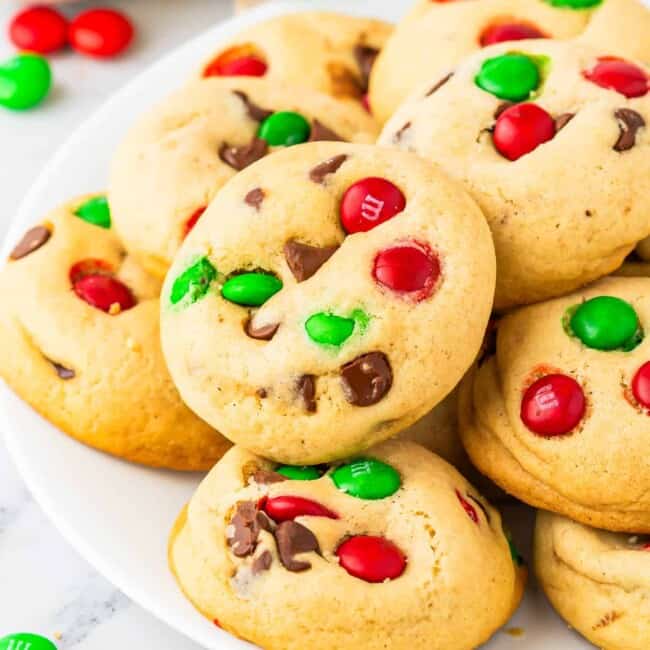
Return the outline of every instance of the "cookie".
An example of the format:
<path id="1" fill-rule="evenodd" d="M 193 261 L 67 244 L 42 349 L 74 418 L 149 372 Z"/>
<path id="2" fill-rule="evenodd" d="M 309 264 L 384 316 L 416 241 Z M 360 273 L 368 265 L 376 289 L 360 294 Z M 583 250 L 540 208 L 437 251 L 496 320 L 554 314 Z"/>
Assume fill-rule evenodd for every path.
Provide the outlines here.
<path id="1" fill-rule="evenodd" d="M 170 565 L 182 589 L 198 610 L 223 629 L 269 650 L 328 649 L 348 646 L 371 650 L 385 648 L 387 637 L 393 650 L 411 650 L 415 648 L 468 650 L 484 643 L 510 616 L 520 601 L 526 574 L 513 548 L 514 560 L 498 514 L 459 473 L 441 459 L 414 443 L 392 440 L 340 465 L 311 467 L 278 466 L 235 446 L 206 477 L 177 523 L 170 540 Z"/>
<path id="2" fill-rule="evenodd" d="M 615 270 L 650 227 L 644 200 L 650 190 L 650 105 L 648 69 L 636 63 L 608 57 L 611 52 L 576 43 L 530 40 L 512 44 L 500 44 L 483 50 L 463 62 L 452 76 L 433 80 L 428 88 L 400 109 L 384 128 L 379 143 L 410 150 L 438 163 L 463 183 L 482 208 L 492 229 L 497 255 L 496 309 L 502 309 L 562 295 Z"/>
<path id="3" fill-rule="evenodd" d="M 118 149 L 112 162 L 109 192 L 116 228 L 126 247 L 150 273 L 163 278 L 178 248 L 221 186 L 239 171 L 260 158 L 276 150 L 308 140 L 337 140 L 371 142 L 376 138 L 375 124 L 361 107 L 338 102 L 325 95 L 257 79 L 210 79 L 192 82 L 172 95 L 135 123 Z"/>
<path id="4" fill-rule="evenodd" d="M 422 417 L 451 391 L 476 356 L 491 311 L 494 270 L 493 245 L 482 213 L 460 187 L 428 163 L 412 154 L 369 146 L 340 143 L 314 143 L 284 150 L 243 170 L 221 190 L 179 252 L 168 275 L 162 294 L 162 341 L 168 365 L 186 403 L 203 418 L 245 448 L 278 461 L 297 464 L 314 464 L 352 455 L 396 433 Z"/>
<path id="5" fill-rule="evenodd" d="M 479 2 L 450 2 L 419 0 L 408 14 L 398 25 L 379 55 L 371 75 L 369 96 L 373 114 L 381 123 L 385 123 L 415 89 L 452 71 L 464 58 L 483 47 L 506 41 L 529 39 L 569 39 L 580 35 L 582 40 L 606 47 L 612 53 L 650 62 L 650 11 L 637 0 L 497 0 L 483 0 Z"/>
<path id="6" fill-rule="evenodd" d="M 367 92 L 370 73 L 375 60 L 393 27 L 382 21 L 331 12 L 307 12 L 277 16 L 246 28 L 231 41 L 224 44 L 202 64 L 199 73 L 201 77 L 253 76 L 266 78 L 272 83 L 284 83 L 328 94 L 339 100 L 351 100 L 356 103 L 363 102 Z"/>
<path id="7" fill-rule="evenodd" d="M 3 306 L 0 316 L 0 376 L 25 401 L 64 432 L 90 446 L 136 463 L 182 470 L 209 469 L 231 445 L 184 406 L 166 368 L 159 342 L 159 281 L 144 273 L 123 249 L 112 230 L 110 210 L 103 194 L 76 198 L 54 210 L 40 224 L 30 229 L 14 248 L 0 278 Z"/>
<path id="8" fill-rule="evenodd" d="M 499 321 L 495 351 L 461 385 L 459 407 L 461 437 L 473 463 L 497 484 L 526 503 L 562 514 L 595 527 L 627 532 L 650 532 L 650 464 L 647 460 L 650 435 L 650 341 L 647 337 L 650 321 L 650 278 L 608 278 L 572 295 L 514 311 Z"/>
<path id="9" fill-rule="evenodd" d="M 557 515 L 541 511 L 537 518 L 535 537 L 535 570 L 541 586 L 554 607 L 567 623 L 599 648 L 606 650 L 647 650 L 650 634 L 650 539 L 642 536 L 617 534 L 591 528 Z"/>

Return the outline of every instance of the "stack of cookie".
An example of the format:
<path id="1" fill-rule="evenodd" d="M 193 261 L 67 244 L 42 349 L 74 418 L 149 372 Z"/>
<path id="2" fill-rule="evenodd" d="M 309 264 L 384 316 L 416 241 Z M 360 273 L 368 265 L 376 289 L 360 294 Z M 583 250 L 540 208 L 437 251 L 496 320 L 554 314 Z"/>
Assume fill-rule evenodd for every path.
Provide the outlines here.
<path id="1" fill-rule="evenodd" d="M 198 66 L 193 80 L 137 121 L 116 152 L 107 193 L 79 198 L 56 210 L 19 241 L 0 279 L 7 300 L 0 318 L 1 374 L 13 388 L 56 425 L 88 445 L 137 463 L 184 470 L 212 468 L 170 534 L 170 565 L 185 595 L 218 626 L 270 650 L 333 648 L 349 642 L 361 648 L 469 650 L 487 641 L 510 617 L 522 598 L 526 570 L 496 511 L 458 470 L 496 495 L 499 489 L 542 511 L 537 520 L 534 568 L 550 600 L 568 622 L 596 644 L 611 650 L 646 650 L 650 645 L 650 554 L 650 464 L 644 460 L 650 425 L 650 280 L 646 277 L 650 226 L 643 199 L 650 191 L 650 43 L 650 12 L 635 0 L 482 0 L 470 3 L 421 0 L 395 30 L 378 21 L 315 12 L 284 16 L 250 28 Z"/>

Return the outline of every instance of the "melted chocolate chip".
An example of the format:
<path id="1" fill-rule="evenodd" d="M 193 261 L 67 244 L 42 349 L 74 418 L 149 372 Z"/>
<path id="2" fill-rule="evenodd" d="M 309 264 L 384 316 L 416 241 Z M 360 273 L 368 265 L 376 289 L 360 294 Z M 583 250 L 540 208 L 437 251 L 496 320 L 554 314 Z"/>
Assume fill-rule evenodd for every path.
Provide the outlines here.
<path id="1" fill-rule="evenodd" d="M 257 396 L 261 399 L 266 399 L 268 396 L 268 391 L 264 388 L 258 388 L 256 392 Z"/>
<path id="2" fill-rule="evenodd" d="M 335 173 L 347 159 L 347 154 L 340 154 L 320 163 L 310 170 L 309 175 L 310 180 L 319 184 L 323 184 L 326 176 Z"/>
<path id="3" fill-rule="evenodd" d="M 364 407 L 373 405 L 380 401 L 392 387 L 392 371 L 386 355 L 380 352 L 372 352 L 360 356 L 341 367 L 341 380 L 343 392 L 346 399 L 351 404 Z"/>
<path id="4" fill-rule="evenodd" d="M 251 318 L 246 322 L 245 331 L 248 336 L 254 339 L 268 341 L 272 339 L 279 327 L 279 323 L 273 323 L 256 327 L 253 324 L 253 319 Z"/>
<path id="5" fill-rule="evenodd" d="M 354 55 L 361 73 L 361 80 L 363 92 L 367 92 L 370 75 L 374 64 L 379 53 L 378 49 L 369 46 L 358 44 L 354 49 Z"/>
<path id="6" fill-rule="evenodd" d="M 269 570 L 272 564 L 273 557 L 270 551 L 264 550 L 254 561 L 251 568 L 253 575 L 257 575 L 261 573 Z"/>
<path id="7" fill-rule="evenodd" d="M 502 101 L 498 106 L 495 111 L 493 116 L 495 120 L 499 118 L 501 114 L 511 107 L 515 105 L 515 103 L 514 102 L 506 101 Z"/>
<path id="8" fill-rule="evenodd" d="M 315 399 L 315 376 L 310 374 L 306 374 L 299 377 L 296 384 L 298 392 L 302 398 L 306 410 L 311 413 L 316 412 L 317 406 Z"/>
<path id="9" fill-rule="evenodd" d="M 286 569 L 292 572 L 300 572 L 311 568 L 311 563 L 304 561 L 299 561 L 295 559 L 296 555 L 308 552 L 316 552 L 320 554 L 320 546 L 314 534 L 306 527 L 294 521 L 285 521 L 279 525 L 275 531 L 275 537 L 279 555 L 282 563 Z"/>
<path id="10" fill-rule="evenodd" d="M 564 113 L 555 118 L 555 124 L 556 132 L 558 132 L 564 128 L 576 115 L 573 113 Z"/>
<path id="11" fill-rule="evenodd" d="M 251 501 L 246 502 L 241 502 L 237 504 L 236 511 L 230 523 L 233 528 L 232 536 L 228 537 L 228 543 L 236 557 L 246 557 L 254 552 L 262 525 L 264 522 L 262 518 L 257 516 L 264 514 L 259 512 L 255 503 Z"/>
<path id="12" fill-rule="evenodd" d="M 268 151 L 268 145 L 265 140 L 254 137 L 249 144 L 238 147 L 232 147 L 224 142 L 219 149 L 219 155 L 222 161 L 229 165 L 238 171 L 240 171 L 265 156 Z"/>
<path id="13" fill-rule="evenodd" d="M 395 143 L 399 143 L 402 139 L 403 135 L 410 129 L 412 125 L 411 121 L 408 121 L 394 134 L 393 138 L 393 142 Z"/>
<path id="14" fill-rule="evenodd" d="M 58 377 L 63 380 L 66 381 L 73 379 L 76 377 L 75 371 L 64 366 L 52 360 L 48 359 L 48 361 L 53 367 Z"/>
<path id="15" fill-rule="evenodd" d="M 634 147 L 636 143 L 636 135 L 638 130 L 646 125 L 644 118 L 637 112 L 631 109 L 626 108 L 616 109 L 614 115 L 618 121 L 620 133 L 619 137 L 613 148 L 618 152 L 628 151 Z"/>
<path id="16" fill-rule="evenodd" d="M 342 137 L 319 121 L 318 119 L 314 119 L 312 124 L 308 141 L 310 142 L 323 141 L 346 141 Z"/>
<path id="17" fill-rule="evenodd" d="M 265 193 L 263 189 L 258 187 L 259 188 L 255 188 L 247 193 L 244 199 L 245 203 L 259 211 L 261 205 L 265 197 Z"/>
<path id="18" fill-rule="evenodd" d="M 245 105 L 248 115 L 254 120 L 260 122 L 271 116 L 274 112 L 273 110 L 268 110 L 261 107 L 252 102 L 244 92 L 236 90 L 232 93 L 240 98 Z"/>
<path id="19" fill-rule="evenodd" d="M 338 245 L 325 247 L 316 247 L 300 243 L 294 240 L 290 240 L 284 244 L 284 253 L 285 259 L 289 267 L 297 282 L 301 282 L 313 276 L 319 269 L 338 249 Z"/>
<path id="20" fill-rule="evenodd" d="M 36 226 L 25 233 L 23 237 L 10 254 L 10 259 L 15 261 L 21 259 L 34 252 L 44 245 L 51 238 L 51 233 L 49 229 L 44 226 Z"/>
<path id="21" fill-rule="evenodd" d="M 432 95 L 452 78 L 454 73 L 452 72 L 447 75 L 438 81 L 425 95 L 426 98 Z"/>
<path id="22" fill-rule="evenodd" d="M 284 476 L 276 472 L 262 469 L 258 469 L 252 476 L 253 480 L 257 483 L 263 485 L 272 484 L 282 482 L 288 479 Z"/>

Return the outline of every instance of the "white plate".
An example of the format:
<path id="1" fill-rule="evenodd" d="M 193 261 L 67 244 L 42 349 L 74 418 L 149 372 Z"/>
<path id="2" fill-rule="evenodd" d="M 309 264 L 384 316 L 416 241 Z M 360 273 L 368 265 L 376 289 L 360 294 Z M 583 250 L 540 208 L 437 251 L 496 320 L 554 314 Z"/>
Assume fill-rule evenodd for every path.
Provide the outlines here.
<path id="1" fill-rule="evenodd" d="M 249 644 L 236 640 L 201 617 L 179 592 L 167 568 L 166 549 L 168 532 L 178 512 L 191 495 L 201 477 L 146 469 L 116 460 L 74 442 L 37 415 L 4 386 L 0 384 L 0 421 L 11 456 L 36 499 L 64 536 L 97 569 L 136 602 L 173 627 L 211 650 L 252 648 Z M 267 6 L 221 24 L 164 58 L 117 94 L 72 136 L 47 166 L 24 201 L 12 225 L 4 249 L 5 255 L 25 229 L 50 209 L 74 195 L 103 189 L 106 185 L 108 164 L 114 148 L 134 118 L 185 80 L 197 64 L 214 49 L 216 43 L 231 36 L 250 23 L 290 10 L 320 7 L 395 19 L 402 4 L 391 0 L 350 1 L 313 1 L 306 5 L 287 4 Z M 524 603 L 508 628 L 522 628 L 526 650 L 577 650 L 592 647 L 567 629 L 535 588 L 530 586 Z M 522 647 L 522 639 L 505 632 L 499 632 L 486 647 L 490 650 L 505 650 Z M 530 519 L 525 510 L 518 515 Z"/>

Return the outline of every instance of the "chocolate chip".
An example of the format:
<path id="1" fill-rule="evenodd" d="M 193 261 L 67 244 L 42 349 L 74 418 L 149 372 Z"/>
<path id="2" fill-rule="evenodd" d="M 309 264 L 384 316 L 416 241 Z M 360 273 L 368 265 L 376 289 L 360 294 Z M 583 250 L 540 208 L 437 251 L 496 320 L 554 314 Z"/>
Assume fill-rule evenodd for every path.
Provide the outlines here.
<path id="1" fill-rule="evenodd" d="M 425 95 L 426 98 L 432 95 L 452 78 L 454 74 L 453 71 L 438 81 Z"/>
<path id="2" fill-rule="evenodd" d="M 620 152 L 628 151 L 634 147 L 636 143 L 636 135 L 638 130 L 646 125 L 644 118 L 637 112 L 631 109 L 626 108 L 616 109 L 614 115 L 618 121 L 620 132 L 619 138 L 613 147 L 615 151 Z"/>
<path id="3" fill-rule="evenodd" d="M 555 118 L 555 124 L 556 132 L 558 132 L 566 126 L 576 115 L 572 113 L 564 113 Z"/>
<path id="4" fill-rule="evenodd" d="M 495 120 L 499 118 L 501 114 L 511 107 L 515 105 L 515 103 L 514 102 L 506 101 L 502 101 L 498 106 L 493 115 Z"/>
<path id="5" fill-rule="evenodd" d="M 378 49 L 369 46 L 358 44 L 354 49 L 354 55 L 361 73 L 361 80 L 363 92 L 367 92 L 370 75 L 374 64 L 379 53 Z"/>
<path id="6" fill-rule="evenodd" d="M 25 233 L 23 237 L 10 254 L 10 259 L 15 261 L 21 259 L 34 252 L 44 245 L 51 238 L 51 233 L 49 229 L 43 226 L 36 226 Z"/>
<path id="7" fill-rule="evenodd" d="M 372 352 L 360 356 L 341 367 L 341 379 L 344 396 L 349 403 L 359 406 L 368 406 L 373 405 L 380 401 L 392 387 L 392 371 L 386 355 L 380 352 Z"/>
<path id="8" fill-rule="evenodd" d="M 232 147 L 224 142 L 219 149 L 219 155 L 222 161 L 229 165 L 238 171 L 240 171 L 265 156 L 268 151 L 268 145 L 265 140 L 254 137 L 249 144 L 238 147 Z"/>
<path id="9" fill-rule="evenodd" d="M 325 247 L 316 247 L 300 243 L 294 240 L 290 240 L 284 244 L 284 253 L 286 261 L 297 282 L 301 282 L 313 276 L 319 269 L 338 249 L 338 245 Z"/>
<path id="10" fill-rule="evenodd" d="M 64 366 L 54 361 L 47 359 L 47 360 L 53 367 L 56 373 L 59 378 L 65 381 L 73 379 L 76 377 L 75 371 Z"/>
<path id="11" fill-rule="evenodd" d="M 274 112 L 273 110 L 268 110 L 261 107 L 252 102 L 244 92 L 236 90 L 232 93 L 240 98 L 245 105 L 248 115 L 254 120 L 260 122 L 271 116 Z"/>
<path id="12" fill-rule="evenodd" d="M 247 193 L 244 200 L 246 204 L 254 208 L 259 211 L 261 205 L 265 197 L 265 193 L 263 189 L 258 187 L 252 190 Z"/>
<path id="13" fill-rule="evenodd" d="M 253 553 L 257 544 L 259 533 L 262 526 L 257 514 L 264 514 L 258 512 L 256 504 L 251 501 L 238 503 L 235 514 L 230 522 L 233 529 L 232 536 L 228 537 L 228 543 L 236 557 L 245 557 Z"/>
<path id="14" fill-rule="evenodd" d="M 309 175 L 310 180 L 319 184 L 323 184 L 326 176 L 336 172 L 346 160 L 348 156 L 345 154 L 340 154 L 320 163 L 310 170 Z"/>
<path id="15" fill-rule="evenodd" d="M 251 318 L 246 322 L 245 331 L 248 336 L 254 339 L 268 341 L 272 339 L 279 327 L 279 323 L 273 323 L 256 327 L 253 324 L 253 319 Z"/>
<path id="16" fill-rule="evenodd" d="M 335 132 L 327 127 L 317 119 L 314 119 L 312 124 L 308 141 L 310 142 L 323 141 L 346 141 Z"/>
<path id="17" fill-rule="evenodd" d="M 315 376 L 310 374 L 305 374 L 300 377 L 297 382 L 297 389 L 304 402 L 305 408 L 308 412 L 315 412 L 317 409 L 317 405 L 315 399 Z"/>
<path id="18" fill-rule="evenodd" d="M 277 483 L 282 482 L 287 480 L 287 478 L 281 474 L 271 471 L 262 469 L 258 469 L 252 476 L 253 480 L 260 485 L 264 485 Z"/>
<path id="19" fill-rule="evenodd" d="M 261 399 L 266 399 L 268 396 L 268 391 L 264 388 L 258 388 L 256 392 L 257 396 Z"/>
<path id="20" fill-rule="evenodd" d="M 408 121 L 394 134 L 393 138 L 393 142 L 395 143 L 399 143 L 402 139 L 404 133 L 410 129 L 412 125 L 411 121 Z"/>
<path id="21" fill-rule="evenodd" d="M 316 552 L 320 554 L 320 548 L 317 540 L 313 533 L 306 527 L 294 521 L 285 521 L 279 525 L 275 531 L 275 537 L 281 562 L 288 571 L 295 572 L 300 572 L 311 568 L 311 563 L 304 561 L 299 561 L 294 558 L 298 554 L 309 552 Z"/>
<path id="22" fill-rule="evenodd" d="M 273 557 L 270 551 L 266 550 L 262 552 L 262 554 L 255 559 L 253 563 L 251 568 L 253 575 L 257 575 L 261 573 L 269 570 L 272 564 Z"/>

